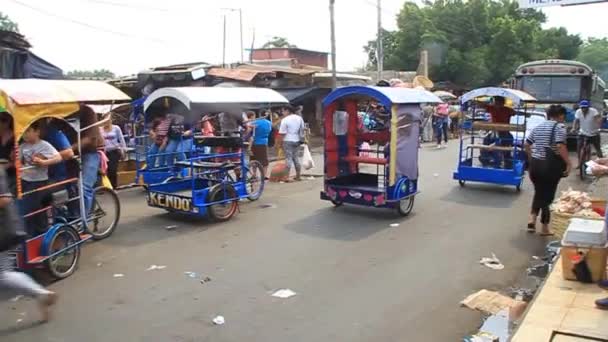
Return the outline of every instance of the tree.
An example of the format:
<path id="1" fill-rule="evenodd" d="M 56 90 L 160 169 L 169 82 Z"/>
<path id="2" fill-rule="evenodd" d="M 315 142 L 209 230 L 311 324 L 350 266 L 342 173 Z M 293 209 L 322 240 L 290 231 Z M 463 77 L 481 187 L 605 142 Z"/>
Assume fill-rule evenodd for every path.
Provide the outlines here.
<path id="1" fill-rule="evenodd" d="M 262 48 L 295 48 L 298 46 L 289 43 L 287 39 L 283 37 L 279 37 L 275 36 L 270 40 L 263 45 Z"/>
<path id="2" fill-rule="evenodd" d="M 473 87 L 500 84 L 510 76 L 519 64 L 537 59 L 550 58 L 572 59 L 577 55 L 582 42 L 578 35 L 572 35 L 564 28 L 543 30 L 542 25 L 547 19 L 542 12 L 532 9 L 520 10 L 515 0 L 428 0 L 422 6 L 406 1 L 397 17 L 397 30 L 385 37 L 385 65 L 386 69 L 409 70 L 416 70 L 419 62 L 420 50 L 428 50 L 430 78 L 434 80 L 448 80 L 464 86 Z M 375 66 L 375 40 L 371 40 L 363 49 L 368 54 L 370 66 Z"/>
<path id="3" fill-rule="evenodd" d="M 598 39 L 600 38 L 589 38 L 584 44 L 577 59 L 578 60 L 588 65 L 598 72 L 601 78 L 608 81 L 608 39 L 606 38 Z"/>
<path id="4" fill-rule="evenodd" d="M 554 58 L 569 60 L 575 59 L 578 55 L 580 51 L 580 48 L 583 42 L 579 35 L 570 35 L 565 28 L 562 27 L 558 28 L 548 28 L 550 29 L 540 31 L 537 40 L 540 55 L 538 57 L 539 59 Z"/>
<path id="5" fill-rule="evenodd" d="M 18 25 L 18 24 L 13 21 L 6 15 L 4 15 L 1 11 L 0 14 L 0 30 L 19 32 Z"/>
<path id="6" fill-rule="evenodd" d="M 384 56 L 383 60 L 385 68 L 391 69 L 392 68 L 388 62 L 387 56 L 392 56 L 396 47 L 396 33 L 393 31 L 384 30 L 383 28 L 382 33 L 382 45 L 384 52 Z M 364 47 L 364 51 L 368 54 L 368 61 L 367 68 L 371 70 L 377 69 L 377 40 L 372 40 Z"/>
<path id="7" fill-rule="evenodd" d="M 115 74 L 109 70 L 105 69 L 100 69 L 96 70 L 77 70 L 69 71 L 66 75 L 67 77 L 76 78 L 101 78 L 108 79 L 115 78 Z"/>

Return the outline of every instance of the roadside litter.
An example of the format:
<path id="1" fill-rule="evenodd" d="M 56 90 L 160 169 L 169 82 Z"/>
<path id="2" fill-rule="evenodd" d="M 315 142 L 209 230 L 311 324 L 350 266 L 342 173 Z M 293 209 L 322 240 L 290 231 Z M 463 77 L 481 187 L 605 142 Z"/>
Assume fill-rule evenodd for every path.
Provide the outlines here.
<path id="1" fill-rule="evenodd" d="M 399 227 L 400 224 L 398 223 L 394 223 L 389 225 L 391 226 L 389 227 L 391 227 L 395 228 L 393 227 Z"/>
<path id="2" fill-rule="evenodd" d="M 493 252 L 491 257 L 484 257 L 478 262 L 481 264 L 492 269 L 496 270 L 500 270 L 504 269 L 504 266 L 496 256 Z"/>
<path id="3" fill-rule="evenodd" d="M 124 277 L 124 274 L 116 273 L 118 274 L 114 274 L 113 277 L 116 278 L 120 278 Z"/>
<path id="4" fill-rule="evenodd" d="M 486 314 L 494 315 L 505 309 L 509 309 L 509 317 L 516 320 L 522 314 L 527 304 L 526 302 L 521 301 L 508 297 L 496 292 L 483 289 L 469 296 L 462 301 L 460 304 L 474 310 L 480 311 Z"/>
<path id="5" fill-rule="evenodd" d="M 174 230 L 179 226 L 175 225 L 169 225 L 165 227 L 165 229 L 170 231 L 173 230 Z"/>
<path id="6" fill-rule="evenodd" d="M 212 279 L 209 277 L 205 277 L 201 279 L 200 282 L 202 284 L 204 284 L 210 282 Z"/>
<path id="7" fill-rule="evenodd" d="M 197 278 L 198 275 L 196 274 L 198 273 L 187 271 L 183 273 L 185 274 L 185 275 L 191 278 Z"/>
<path id="8" fill-rule="evenodd" d="M 478 333 L 464 338 L 464 342 L 507 342 L 510 336 L 509 321 L 509 313 L 507 309 L 505 309 L 496 314 L 489 317 L 485 320 Z"/>
<path id="9" fill-rule="evenodd" d="M 275 297 L 285 299 L 289 298 L 296 295 L 297 294 L 293 291 L 289 289 L 280 289 L 273 293 L 272 296 Z"/>
<path id="10" fill-rule="evenodd" d="M 219 315 L 214 318 L 213 318 L 212 322 L 216 325 L 223 325 L 225 322 L 225 318 L 223 316 Z"/>
<path id="11" fill-rule="evenodd" d="M 11 299 L 10 301 L 12 302 L 16 302 L 25 297 L 22 295 L 17 295 L 17 296 Z"/>
<path id="12" fill-rule="evenodd" d="M 146 270 L 146 271 L 157 270 L 161 270 L 166 268 L 166 266 L 162 265 L 152 265 L 147 269 Z"/>
<path id="13" fill-rule="evenodd" d="M 261 204 L 259 207 L 263 209 L 270 209 L 268 208 L 272 209 L 277 208 L 277 205 L 270 203 L 266 204 Z"/>

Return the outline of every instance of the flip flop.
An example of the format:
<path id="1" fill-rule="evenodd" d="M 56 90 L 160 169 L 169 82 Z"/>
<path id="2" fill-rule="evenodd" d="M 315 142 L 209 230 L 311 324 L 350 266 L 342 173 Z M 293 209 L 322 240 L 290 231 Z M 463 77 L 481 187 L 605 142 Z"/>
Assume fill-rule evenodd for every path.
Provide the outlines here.
<path id="1" fill-rule="evenodd" d="M 538 234 L 541 236 L 554 236 L 555 234 L 555 233 L 551 231 L 549 232 L 542 232 Z"/>
<path id="2" fill-rule="evenodd" d="M 536 228 L 535 223 L 528 223 L 527 226 L 527 231 L 530 233 L 534 233 L 536 232 Z"/>

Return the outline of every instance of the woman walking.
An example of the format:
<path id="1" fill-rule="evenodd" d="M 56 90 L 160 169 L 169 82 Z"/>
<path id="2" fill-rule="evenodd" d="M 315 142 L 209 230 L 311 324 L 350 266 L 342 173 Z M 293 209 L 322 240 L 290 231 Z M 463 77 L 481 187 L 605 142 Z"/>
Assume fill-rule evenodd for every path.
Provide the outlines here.
<path id="1" fill-rule="evenodd" d="M 30 277 L 24 273 L 12 271 L 11 260 L 8 255 L 7 251 L 0 251 L 0 289 L 17 291 L 17 294 L 27 295 L 37 299 L 40 312 L 44 323 L 50 319 L 50 307 L 57 301 L 57 294 L 46 289 L 36 282 Z M 6 175 L 4 170 L 0 168 L 0 211 L 9 210 L 14 210 L 14 207 L 10 205 L 12 201 L 12 195 L 8 190 Z M 8 220 L 3 220 L 0 224 L 0 229 L 7 229 Z M 11 216 L 18 217 L 18 213 L 12 213 Z M 8 215 L 2 215 L 5 217 Z"/>
<path id="2" fill-rule="evenodd" d="M 563 123 L 566 116 L 566 109 L 560 105 L 552 105 L 547 110 L 547 120 L 534 128 L 526 140 L 525 149 L 529 159 L 529 166 L 530 178 L 534 186 L 534 195 L 527 230 L 533 234 L 536 230 L 537 218 L 540 212 L 541 235 L 546 236 L 553 235 L 549 228 L 550 218 L 550 206 L 554 199 L 558 184 L 562 177 L 566 177 L 571 169 L 566 143 L 567 132 Z"/>
<path id="3" fill-rule="evenodd" d="M 126 150 L 127 146 L 121 129 L 119 126 L 112 124 L 112 114 L 108 113 L 107 120 L 103 127 L 103 133 L 105 144 L 105 152 L 108 159 L 108 163 L 107 174 L 113 188 L 116 189 L 118 185 L 117 176 L 119 161 L 125 157 Z"/>

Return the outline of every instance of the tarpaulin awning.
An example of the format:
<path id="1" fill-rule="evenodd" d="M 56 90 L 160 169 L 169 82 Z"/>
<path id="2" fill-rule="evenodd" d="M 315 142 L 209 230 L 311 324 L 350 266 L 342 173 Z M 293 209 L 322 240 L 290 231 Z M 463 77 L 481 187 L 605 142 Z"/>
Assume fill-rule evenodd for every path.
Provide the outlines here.
<path id="1" fill-rule="evenodd" d="M 33 53 L 29 52 L 25 61 L 23 68 L 24 78 L 51 79 L 62 79 L 64 78 L 62 70 L 56 66 L 44 60 Z"/>
<path id="2" fill-rule="evenodd" d="M 18 105 L 50 104 L 61 103 L 98 102 L 123 102 L 132 100 L 125 93 L 111 85 L 106 83 L 97 81 L 73 80 L 51 80 L 29 79 L 20 79 L 12 80 L 2 79 L 0 82 L 0 91 Z"/>
<path id="3" fill-rule="evenodd" d="M 317 87 L 306 87 L 308 88 L 285 89 L 277 89 L 275 90 L 285 97 L 290 102 L 297 102 L 303 100 L 308 97 L 313 96 L 319 88 Z"/>

